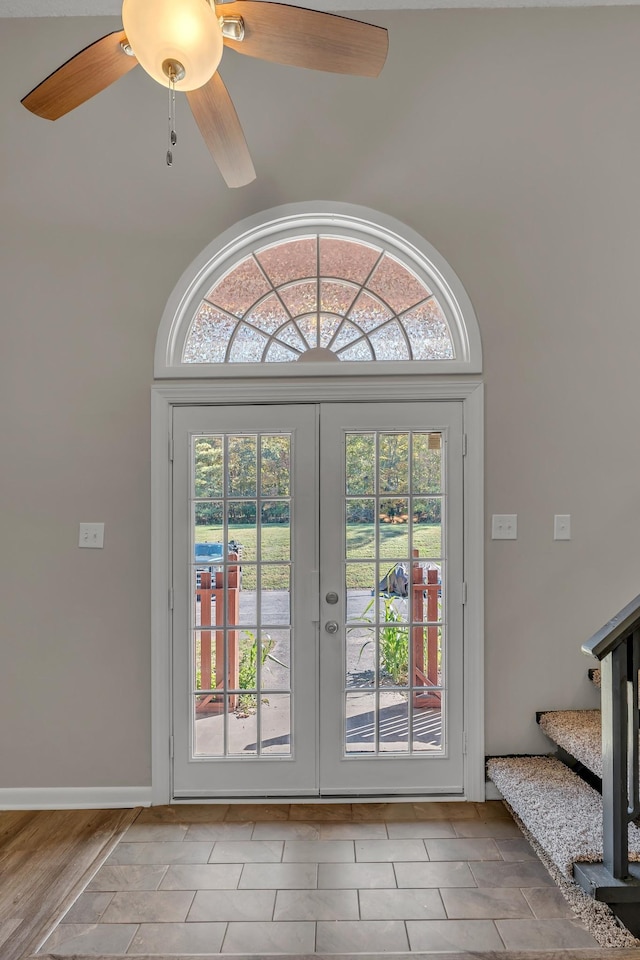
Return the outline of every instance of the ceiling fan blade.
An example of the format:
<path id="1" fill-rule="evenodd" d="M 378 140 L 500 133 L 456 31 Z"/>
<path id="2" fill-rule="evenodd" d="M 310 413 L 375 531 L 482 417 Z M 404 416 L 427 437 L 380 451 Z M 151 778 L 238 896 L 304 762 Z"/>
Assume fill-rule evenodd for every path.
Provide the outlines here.
<path id="1" fill-rule="evenodd" d="M 215 4 L 218 15 L 233 17 L 242 16 L 245 32 L 242 42 L 224 36 L 225 46 L 247 55 L 284 64 L 332 72 L 376 77 L 384 65 L 388 48 L 388 34 L 386 29 L 336 15 L 263 0 L 236 0 L 231 4 Z"/>
<path id="2" fill-rule="evenodd" d="M 105 36 L 82 50 L 51 74 L 22 99 L 22 104 L 33 113 L 46 119 L 55 120 L 69 112 L 107 87 L 136 66 L 138 61 L 123 51 L 121 44 L 126 38 L 124 31 L 116 31 Z"/>
<path id="3" fill-rule="evenodd" d="M 203 87 L 186 92 L 189 104 L 204 140 L 224 179 L 229 187 L 238 187 L 243 186 L 254 180 L 256 175 L 243 132 L 236 111 L 226 87 L 217 70 Z"/>

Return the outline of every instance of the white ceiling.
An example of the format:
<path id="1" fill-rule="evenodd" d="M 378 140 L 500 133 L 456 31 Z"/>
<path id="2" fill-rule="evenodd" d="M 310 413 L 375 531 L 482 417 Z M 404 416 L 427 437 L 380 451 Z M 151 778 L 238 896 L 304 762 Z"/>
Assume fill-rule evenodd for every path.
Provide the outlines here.
<path id="1" fill-rule="evenodd" d="M 559 7 L 608 6 L 626 6 L 639 4 L 640 0 L 297 0 L 295 5 L 337 12 L 367 10 L 384 10 L 458 8 Z M 0 17 L 49 17 L 72 16 L 119 16 L 121 9 L 121 0 L 0 0 Z"/>

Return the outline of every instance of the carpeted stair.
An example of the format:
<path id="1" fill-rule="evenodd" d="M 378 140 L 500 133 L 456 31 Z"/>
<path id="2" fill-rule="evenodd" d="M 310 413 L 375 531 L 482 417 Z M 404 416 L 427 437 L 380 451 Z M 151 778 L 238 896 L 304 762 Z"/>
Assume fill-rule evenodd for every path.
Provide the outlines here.
<path id="1" fill-rule="evenodd" d="M 538 714 L 538 724 L 549 739 L 558 746 L 570 757 L 578 761 L 598 778 L 602 778 L 601 710 L 568 710 L 542 712 Z"/>
<path id="2" fill-rule="evenodd" d="M 537 719 L 542 731 L 561 749 L 563 762 L 575 760 L 598 780 L 602 778 L 602 759 L 601 714 L 599 709 L 593 710 L 579 710 L 545 711 L 537 714 Z M 601 672 L 598 667 L 588 670 L 589 679 L 599 690 L 601 686 Z"/>
<path id="3" fill-rule="evenodd" d="M 556 747 L 557 756 L 511 757 L 489 758 L 486 772 L 500 792 L 570 901 L 579 909 L 592 910 L 584 901 L 585 896 L 572 880 L 574 863 L 598 863 L 603 860 L 602 839 L 602 798 L 597 789 L 602 775 L 601 724 L 600 710 L 541 711 L 537 717 L 540 727 Z M 639 941 L 618 939 L 615 919 L 604 904 L 597 904 L 595 916 L 585 917 L 592 932 L 603 945 L 621 945 Z M 640 829 L 633 822 L 629 827 L 629 861 L 640 862 Z M 600 670 L 590 672 L 591 680 L 599 687 Z M 632 936 L 624 929 L 624 936 Z"/>
<path id="4" fill-rule="evenodd" d="M 602 800 L 600 794 L 554 756 L 494 758 L 488 761 L 488 774 L 510 806 L 563 874 L 570 877 L 575 862 L 598 862 L 602 860 Z M 633 823 L 630 827 L 630 859 L 640 861 L 640 831 Z"/>

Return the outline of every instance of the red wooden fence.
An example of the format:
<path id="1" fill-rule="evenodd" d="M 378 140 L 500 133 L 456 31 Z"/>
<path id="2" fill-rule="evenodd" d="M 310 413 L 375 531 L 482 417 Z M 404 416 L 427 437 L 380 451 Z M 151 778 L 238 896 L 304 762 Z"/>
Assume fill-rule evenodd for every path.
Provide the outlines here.
<path id="1" fill-rule="evenodd" d="M 223 628 L 225 620 L 224 596 L 225 590 L 225 573 L 224 569 L 214 574 L 214 579 L 209 571 L 200 572 L 200 586 L 195 588 L 200 600 L 200 654 L 201 690 L 214 689 L 212 683 L 215 678 L 215 689 L 224 689 L 224 652 L 225 632 Z M 226 567 L 227 623 L 233 625 L 238 623 L 239 605 L 239 578 L 238 553 L 229 553 L 228 558 L 232 562 Z M 239 663 L 238 630 L 227 630 L 227 689 L 239 689 Z M 224 708 L 224 698 L 216 693 L 198 700 L 196 711 L 221 712 Z M 215 608 L 215 631 L 207 630 L 212 624 L 212 603 Z M 236 697 L 232 695 L 229 699 L 228 709 L 233 710 L 236 704 Z M 215 633 L 215 656 L 212 669 L 212 633 Z"/>

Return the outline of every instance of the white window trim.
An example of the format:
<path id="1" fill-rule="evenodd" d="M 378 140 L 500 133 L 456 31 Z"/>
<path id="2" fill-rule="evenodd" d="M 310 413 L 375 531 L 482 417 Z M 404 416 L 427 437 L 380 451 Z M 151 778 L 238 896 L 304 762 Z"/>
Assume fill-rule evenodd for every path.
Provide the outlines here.
<path id="1" fill-rule="evenodd" d="M 211 243 L 186 269 L 169 298 L 159 327 L 155 350 L 154 373 L 156 379 L 238 378 L 245 376 L 255 378 L 328 376 L 335 377 L 371 376 L 373 363 L 376 373 L 397 374 L 474 374 L 482 371 L 482 354 L 479 330 L 472 304 L 457 275 L 431 244 L 403 223 L 369 208 L 348 204 L 317 201 L 276 207 L 237 223 Z M 217 278 L 258 246 L 304 232 L 331 231 L 338 235 L 366 240 L 382 246 L 401 260 L 428 283 L 446 314 L 457 358 L 450 360 L 376 361 L 365 362 L 346 361 L 336 364 L 306 362 L 302 367 L 294 363 L 183 363 L 182 351 L 195 311 Z"/>
<path id="2" fill-rule="evenodd" d="M 243 403 L 291 403 L 339 400 L 378 401 L 388 393 L 396 400 L 457 400 L 463 402 L 463 421 L 467 442 L 464 472 L 464 578 L 469 588 L 464 613 L 464 702 L 466 741 L 464 764 L 464 798 L 471 801 L 482 801 L 485 797 L 484 748 L 484 540 L 483 385 L 481 379 L 466 377 L 429 377 L 412 374 L 396 377 L 371 374 L 373 364 L 367 364 L 369 376 L 350 380 L 333 376 L 243 380 L 215 379 L 200 382 L 188 380 L 159 383 L 152 386 L 152 475 L 151 498 L 152 543 L 151 566 L 152 598 L 152 804 L 164 804 L 172 801 L 170 749 L 171 719 L 171 620 L 170 602 L 172 410 L 175 405 L 213 405 Z"/>

